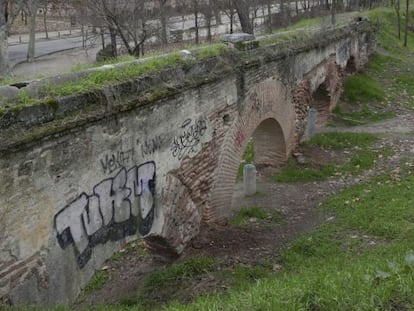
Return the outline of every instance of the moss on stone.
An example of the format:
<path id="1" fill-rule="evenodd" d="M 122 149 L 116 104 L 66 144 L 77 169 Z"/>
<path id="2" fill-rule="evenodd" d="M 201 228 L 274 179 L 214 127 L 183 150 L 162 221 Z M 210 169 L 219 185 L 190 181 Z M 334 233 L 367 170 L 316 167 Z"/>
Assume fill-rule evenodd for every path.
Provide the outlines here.
<path id="1" fill-rule="evenodd" d="M 57 110 L 59 106 L 59 103 L 57 99 L 53 98 L 48 98 L 43 101 L 43 104 L 44 102 L 47 106 L 48 105 L 54 109 L 52 110 Z"/>

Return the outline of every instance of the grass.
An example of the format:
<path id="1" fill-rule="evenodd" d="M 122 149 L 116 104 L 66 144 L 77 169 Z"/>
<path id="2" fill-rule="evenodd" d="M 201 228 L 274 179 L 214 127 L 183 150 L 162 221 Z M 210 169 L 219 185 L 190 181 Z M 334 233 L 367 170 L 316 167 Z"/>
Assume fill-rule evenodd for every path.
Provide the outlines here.
<path id="1" fill-rule="evenodd" d="M 180 51 L 176 50 L 175 52 L 170 53 L 164 57 L 154 57 L 144 61 L 139 63 L 132 63 L 128 66 L 120 68 L 107 68 L 104 70 L 99 70 L 92 72 L 86 76 L 70 82 L 59 85 L 51 84 L 46 87 L 44 92 L 50 97 L 56 97 L 69 95 L 94 90 L 113 83 L 117 83 L 131 79 L 138 78 L 143 75 L 152 73 L 168 67 L 182 63 L 183 61 Z M 222 43 L 208 45 L 200 46 L 194 51 L 194 60 L 200 60 L 221 54 L 229 48 Z M 122 56 L 122 57 L 92 65 L 82 65 L 76 66 L 71 70 L 74 72 L 97 67 L 101 67 L 105 65 L 110 65 L 135 60 L 135 58 L 130 56 Z M 31 105 L 36 104 L 38 100 L 29 96 L 27 92 L 21 92 L 19 102 L 23 105 Z M 3 83 L 8 83 L 12 80 L 6 79 Z"/>
<path id="2" fill-rule="evenodd" d="M 320 167 L 314 167 L 308 164 L 300 165 L 296 164 L 293 160 L 289 161 L 285 169 L 281 172 L 276 173 L 272 176 L 272 180 L 276 182 L 301 182 L 322 181 L 332 176 L 348 174 L 357 175 L 372 167 L 377 159 L 384 156 L 390 156 L 392 152 L 386 148 L 379 150 L 372 150 L 372 146 L 378 139 L 375 135 L 366 133 L 349 133 L 334 132 L 315 135 L 307 144 L 321 147 L 333 150 L 350 150 L 351 155 L 349 160 L 342 164 L 326 164 Z"/>
<path id="3" fill-rule="evenodd" d="M 385 112 L 378 112 L 365 106 L 358 110 L 350 112 L 344 112 L 339 105 L 333 111 L 336 118 L 335 125 L 339 122 L 344 125 L 351 126 L 361 125 L 366 124 L 372 122 L 377 122 L 389 119 L 395 117 L 395 113 L 391 111 Z"/>
<path id="4" fill-rule="evenodd" d="M 78 72 L 93 68 L 100 67 L 106 65 L 111 65 L 120 63 L 133 61 L 137 59 L 136 57 L 129 55 L 125 55 L 114 58 L 108 60 L 90 64 L 77 64 L 72 67 L 70 71 L 73 72 Z"/>
<path id="5" fill-rule="evenodd" d="M 209 271 L 213 268 L 214 264 L 214 260 L 209 257 L 193 257 L 182 262 L 175 264 L 164 269 L 153 272 L 145 281 L 144 292 L 150 292 L 156 290 L 163 286 L 177 282 L 190 278 L 198 274 L 201 274 Z"/>
<path id="6" fill-rule="evenodd" d="M 244 152 L 241 164 L 239 166 L 238 170 L 237 175 L 239 178 L 244 176 L 243 175 L 244 165 L 250 163 L 254 163 L 254 141 L 251 139 L 249 139 Z"/>
<path id="7" fill-rule="evenodd" d="M 385 99 L 385 93 L 381 85 L 372 78 L 366 73 L 361 73 L 356 75 L 348 77 L 345 81 L 344 86 L 343 98 L 348 102 L 354 104 L 359 102 L 382 101 Z"/>
<path id="8" fill-rule="evenodd" d="M 181 287 L 188 281 L 208 272 L 212 271 L 215 266 L 215 262 L 213 258 L 204 256 L 200 256 L 196 257 L 192 257 L 186 260 L 153 272 L 145 279 L 143 288 L 141 290 L 136 296 L 126 296 L 121 299 L 120 304 L 124 306 L 133 306 L 134 310 L 148 310 L 160 303 L 157 299 L 164 294 L 169 296 L 180 291 Z"/>
<path id="9" fill-rule="evenodd" d="M 240 284 L 246 279 L 245 288 L 233 288 L 226 294 L 215 294 L 198 298 L 188 305 L 173 303 L 165 310 L 351 310 L 410 310 L 414 308 L 414 257 L 413 253 L 414 231 L 414 214 L 412 192 L 414 185 L 414 175 L 400 176 L 399 181 L 385 176 L 378 177 L 365 184 L 352 187 L 324 202 L 322 209 L 331 214 L 335 215 L 334 220 L 321 225 L 316 231 L 302 236 L 292 243 L 279 259 L 282 269 L 276 273 L 264 273 L 259 269 L 250 268 L 238 270 Z"/>
<path id="10" fill-rule="evenodd" d="M 368 68 L 377 72 L 377 73 L 381 73 L 384 72 L 387 67 L 388 66 L 392 65 L 390 66 L 400 65 L 402 61 L 401 59 L 394 57 L 390 55 L 385 55 L 377 53 L 376 53 L 372 55 L 368 64 Z"/>
<path id="11" fill-rule="evenodd" d="M 400 105 L 406 108 L 414 109 L 414 99 L 413 78 L 414 64 L 412 60 L 412 56 L 414 52 L 414 33 L 411 31 L 408 32 L 408 47 L 403 47 L 403 40 L 397 38 L 397 25 L 395 12 L 391 9 L 377 9 L 366 13 L 371 20 L 378 21 L 380 25 L 380 30 L 377 35 L 377 39 L 380 52 L 374 56 L 369 66 L 369 70 L 373 72 L 373 76 L 376 80 L 381 82 L 386 92 L 386 102 L 390 105 Z M 411 10 L 411 15 L 414 13 Z"/>
<path id="12" fill-rule="evenodd" d="M 269 274 L 270 268 L 262 265 L 250 266 L 242 265 L 238 265 L 229 271 L 229 273 L 224 273 L 228 283 L 233 287 L 231 288 L 236 288 L 240 290 L 246 289 L 253 284 L 260 281 L 261 279 L 266 278 Z"/>
<path id="13" fill-rule="evenodd" d="M 282 172 L 276 173 L 271 177 L 274 182 L 301 182 L 322 181 L 326 179 L 331 176 L 333 176 L 336 171 L 334 165 L 327 165 L 320 169 L 309 167 L 298 167 L 293 161 L 289 161 L 286 167 Z"/>
<path id="14" fill-rule="evenodd" d="M 337 150 L 341 149 L 357 147 L 362 148 L 367 148 L 373 145 L 378 139 L 375 135 L 367 133 L 337 132 L 332 132 L 330 133 L 324 133 L 316 135 L 309 140 L 306 144 Z"/>
<path id="15" fill-rule="evenodd" d="M 46 90 L 46 93 L 50 96 L 63 96 L 82 92 L 95 89 L 114 82 L 125 81 L 132 78 L 137 78 L 144 74 L 150 73 L 178 63 L 181 59 L 180 55 L 178 53 L 174 53 L 164 58 L 154 59 L 150 61 L 138 64 L 131 64 L 130 66 L 123 68 L 116 68 L 99 71 L 94 72 L 83 78 L 61 85 L 49 85 Z"/>
<path id="16" fill-rule="evenodd" d="M 186 47 L 191 50 L 195 50 L 195 54 L 196 58 L 200 60 L 214 56 L 220 55 L 226 51 L 228 51 L 229 47 L 226 44 L 222 43 L 216 43 L 212 44 L 197 46 L 192 46 Z"/>
<path id="17" fill-rule="evenodd" d="M 99 289 L 109 280 L 109 275 L 108 271 L 104 270 L 98 270 L 94 275 L 91 280 L 85 288 L 84 291 L 85 294 L 87 294 Z"/>
<path id="18" fill-rule="evenodd" d="M 239 225 L 237 226 L 243 225 L 249 222 L 249 220 L 253 218 L 259 220 L 269 220 L 276 223 L 282 223 L 284 218 L 282 213 L 278 211 L 267 211 L 261 207 L 254 206 L 250 207 L 242 207 L 238 212 L 232 220 L 231 218 L 230 224 L 235 225 Z"/>

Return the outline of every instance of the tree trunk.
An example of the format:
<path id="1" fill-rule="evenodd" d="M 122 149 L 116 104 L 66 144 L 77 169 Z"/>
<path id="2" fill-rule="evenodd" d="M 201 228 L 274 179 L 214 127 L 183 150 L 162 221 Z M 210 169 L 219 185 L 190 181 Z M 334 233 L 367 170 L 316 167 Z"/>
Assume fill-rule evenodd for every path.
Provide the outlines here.
<path id="1" fill-rule="evenodd" d="M 35 41 L 36 25 L 37 5 L 37 0 L 30 0 L 29 5 L 30 16 L 29 27 L 29 41 L 27 55 L 27 61 L 29 62 L 33 62 L 35 57 Z"/>
<path id="2" fill-rule="evenodd" d="M 213 0 L 213 9 L 216 25 L 220 25 L 222 23 L 221 18 L 221 14 L 218 3 L 217 4 L 217 0 Z"/>
<path id="3" fill-rule="evenodd" d="M 205 15 L 207 30 L 207 41 L 211 43 L 212 38 L 211 25 L 212 15 L 208 14 Z"/>
<path id="4" fill-rule="evenodd" d="M 100 29 L 100 35 L 101 39 L 102 49 L 105 49 L 105 39 L 104 30 L 102 26 Z"/>
<path id="5" fill-rule="evenodd" d="M 233 4 L 235 8 L 238 15 L 242 30 L 245 33 L 253 34 L 253 29 L 252 24 L 250 21 L 249 10 L 249 6 L 247 2 L 247 0 L 233 0 Z"/>
<path id="6" fill-rule="evenodd" d="M 336 0 L 332 0 L 331 13 L 331 24 L 334 25 L 335 25 L 336 21 L 335 19 L 336 7 Z"/>
<path id="7" fill-rule="evenodd" d="M 45 32 L 46 39 L 49 39 L 48 33 L 47 22 L 47 15 L 46 17 L 47 12 L 47 8 L 45 6 L 43 13 L 43 20 Z"/>
<path id="8" fill-rule="evenodd" d="M 0 13 L 0 79 L 5 77 L 9 74 L 9 70 L 8 49 L 8 43 L 7 38 L 8 38 L 7 34 L 8 30 L 7 29 L 7 25 L 5 22 L 4 15 Z"/>
<path id="9" fill-rule="evenodd" d="M 112 54 L 116 59 L 117 55 L 117 47 L 116 34 L 116 30 L 114 28 L 110 27 L 109 30 L 110 34 L 110 38 L 112 49 Z"/>
<path id="10" fill-rule="evenodd" d="M 233 34 L 234 22 L 234 11 L 232 7 L 230 10 L 230 34 Z"/>
<path id="11" fill-rule="evenodd" d="M 406 13 L 405 26 L 404 43 L 404 47 L 407 47 L 408 35 L 408 29 L 409 13 L 409 0 L 406 0 Z"/>
<path id="12" fill-rule="evenodd" d="M 86 46 L 86 39 L 84 27 L 83 23 L 82 21 L 81 27 L 81 31 L 82 43 L 82 47 L 85 48 Z"/>
<path id="13" fill-rule="evenodd" d="M 166 44 L 168 43 L 167 24 L 167 18 L 165 10 L 165 5 L 166 1 L 161 0 L 159 1 L 160 5 L 160 13 L 161 31 L 161 39 L 162 43 Z"/>
<path id="14" fill-rule="evenodd" d="M 401 39 L 401 24 L 400 7 L 400 1 L 398 0 L 394 0 L 393 5 L 396 12 L 397 20 L 397 35 L 398 39 Z"/>
<path id="15" fill-rule="evenodd" d="M 268 20 L 267 18 L 268 32 L 271 33 L 272 31 L 272 18 L 271 5 L 271 1 L 269 0 L 267 2 L 267 8 Z"/>
<path id="16" fill-rule="evenodd" d="M 198 44 L 199 44 L 199 35 L 198 18 L 198 0 L 193 0 L 194 17 L 195 25 L 195 43 Z"/>

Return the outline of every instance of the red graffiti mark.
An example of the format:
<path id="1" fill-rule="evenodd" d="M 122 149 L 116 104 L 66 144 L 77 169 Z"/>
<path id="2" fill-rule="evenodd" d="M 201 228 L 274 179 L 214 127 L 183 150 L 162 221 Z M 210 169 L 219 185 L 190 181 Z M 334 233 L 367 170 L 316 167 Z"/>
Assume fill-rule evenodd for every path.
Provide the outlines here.
<path id="1" fill-rule="evenodd" d="M 246 138 L 244 133 L 240 130 L 239 130 L 236 135 L 235 142 L 236 147 L 241 148 L 245 139 Z"/>

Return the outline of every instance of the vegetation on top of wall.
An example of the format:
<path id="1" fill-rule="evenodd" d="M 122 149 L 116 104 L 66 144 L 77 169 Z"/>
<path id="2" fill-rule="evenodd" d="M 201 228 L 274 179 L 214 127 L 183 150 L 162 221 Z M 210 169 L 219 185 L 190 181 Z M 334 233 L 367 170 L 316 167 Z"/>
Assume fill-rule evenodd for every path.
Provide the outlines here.
<path id="1" fill-rule="evenodd" d="M 73 68 L 73 72 L 88 69 L 96 69 L 89 72 L 86 76 L 79 78 L 74 78 L 75 80 L 61 84 L 56 84 L 53 82 L 45 86 L 41 93 L 51 97 L 56 97 L 76 94 L 100 88 L 104 86 L 129 80 L 138 78 L 146 74 L 151 74 L 165 68 L 193 61 L 199 61 L 209 57 L 220 55 L 225 52 L 228 48 L 225 44 L 220 43 L 202 46 L 191 52 L 191 54 L 186 61 L 179 50 L 166 55 L 149 57 L 148 59 L 140 59 L 136 60 L 130 56 L 103 62 L 93 65 L 82 66 Z M 8 106 L 27 106 L 37 104 L 43 100 L 32 96 L 26 91 L 22 90 L 19 95 L 18 99 Z M 6 112 L 9 108 L 2 108 Z"/>
<path id="2" fill-rule="evenodd" d="M 260 43 L 261 46 L 276 45 L 287 45 L 288 48 L 293 48 L 306 45 L 322 45 L 325 43 L 329 43 L 334 38 L 339 38 L 342 36 L 347 35 L 355 28 L 351 27 L 353 18 L 360 15 L 357 13 L 346 13 L 339 16 L 338 21 L 333 28 L 330 22 L 330 17 L 320 18 L 313 18 L 303 19 L 296 23 L 284 29 L 275 30 L 271 35 L 264 36 Z M 372 29 L 375 32 L 375 25 L 366 24 L 364 30 Z"/>
<path id="3" fill-rule="evenodd" d="M 163 58 L 156 58 L 146 62 L 135 64 L 131 64 L 122 68 L 112 68 L 93 72 L 83 78 L 60 85 L 48 85 L 46 88 L 45 93 L 52 96 L 62 96 L 74 94 L 92 90 L 103 86 L 110 83 L 125 81 L 132 78 L 137 78 L 144 74 L 151 73 L 171 65 L 176 64 L 182 59 L 179 53 L 173 53 Z"/>

